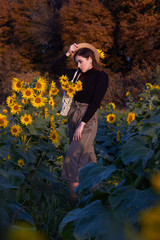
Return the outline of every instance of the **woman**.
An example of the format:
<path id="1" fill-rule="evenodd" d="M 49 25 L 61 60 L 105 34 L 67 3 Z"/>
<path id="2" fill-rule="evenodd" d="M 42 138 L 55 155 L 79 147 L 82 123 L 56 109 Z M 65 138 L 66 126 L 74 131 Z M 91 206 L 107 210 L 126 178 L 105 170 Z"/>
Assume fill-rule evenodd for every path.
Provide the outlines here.
<path id="1" fill-rule="evenodd" d="M 83 81 L 82 82 L 82 90 L 77 92 L 74 96 L 74 100 L 69 111 L 68 116 L 68 124 L 70 140 L 70 145 L 65 158 L 63 168 L 62 174 L 62 178 L 66 179 L 69 183 L 71 193 L 74 193 L 75 189 L 79 184 L 78 175 L 81 168 L 82 167 L 91 162 L 97 162 L 96 157 L 94 152 L 93 143 L 96 135 L 98 118 L 97 117 L 97 110 L 100 106 L 102 100 L 107 90 L 108 86 L 108 76 L 101 68 L 98 63 L 99 61 L 99 54 L 95 47 L 91 44 L 85 43 L 78 44 L 74 43 L 70 47 L 66 54 L 59 58 L 56 62 L 52 64 L 52 70 L 59 75 L 66 74 L 69 78 L 71 80 L 74 74 L 77 69 L 68 69 L 64 67 L 65 61 L 68 57 L 72 56 L 74 61 L 78 67 L 80 75 L 79 80 Z"/>

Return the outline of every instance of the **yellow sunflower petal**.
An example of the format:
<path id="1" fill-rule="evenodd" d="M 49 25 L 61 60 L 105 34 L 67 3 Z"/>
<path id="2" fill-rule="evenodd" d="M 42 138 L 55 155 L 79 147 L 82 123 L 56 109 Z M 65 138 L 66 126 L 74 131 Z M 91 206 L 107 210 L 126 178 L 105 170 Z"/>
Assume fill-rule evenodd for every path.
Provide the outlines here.
<path id="1" fill-rule="evenodd" d="M 27 125 L 32 123 L 32 116 L 29 114 L 23 114 L 25 115 L 21 116 L 20 120 L 22 124 L 26 125 L 27 127 Z"/>
<path id="2" fill-rule="evenodd" d="M 11 127 L 11 132 L 12 136 L 18 137 L 19 135 L 22 131 L 21 127 L 18 125 L 14 125 L 12 126 Z"/>
<path id="3" fill-rule="evenodd" d="M 1 127 L 6 128 L 9 122 L 7 119 L 7 116 L 6 116 L 2 114 L 0 114 L 0 129 Z"/>

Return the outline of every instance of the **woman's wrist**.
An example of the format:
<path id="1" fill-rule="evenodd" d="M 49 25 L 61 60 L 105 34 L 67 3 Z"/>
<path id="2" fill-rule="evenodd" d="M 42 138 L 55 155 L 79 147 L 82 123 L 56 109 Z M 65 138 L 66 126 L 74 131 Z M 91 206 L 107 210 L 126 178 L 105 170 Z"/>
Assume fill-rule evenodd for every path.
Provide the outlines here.
<path id="1" fill-rule="evenodd" d="M 85 122 L 81 121 L 80 125 L 83 127 L 87 124 Z"/>
<path id="2" fill-rule="evenodd" d="M 71 51 L 68 51 L 66 54 L 67 58 L 68 57 L 71 55 Z"/>

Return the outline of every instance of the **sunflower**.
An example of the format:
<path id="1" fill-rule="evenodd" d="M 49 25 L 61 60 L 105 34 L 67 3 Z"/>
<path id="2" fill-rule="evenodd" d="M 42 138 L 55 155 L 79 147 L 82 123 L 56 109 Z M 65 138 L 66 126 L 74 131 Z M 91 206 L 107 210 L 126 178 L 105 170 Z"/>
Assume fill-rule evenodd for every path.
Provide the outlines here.
<path id="1" fill-rule="evenodd" d="M 27 127 L 27 125 L 32 123 L 32 116 L 29 114 L 23 114 L 25 115 L 21 116 L 20 120 L 22 124 L 26 125 Z"/>
<path id="2" fill-rule="evenodd" d="M 50 97 L 48 102 L 52 107 L 52 111 L 54 109 L 55 103 L 52 97 Z"/>
<path id="3" fill-rule="evenodd" d="M 115 122 L 116 118 L 115 114 L 110 114 L 106 116 L 106 121 L 112 124 L 113 123 Z"/>
<path id="4" fill-rule="evenodd" d="M 20 101 L 24 104 L 27 104 L 28 100 L 27 99 L 23 99 Z"/>
<path id="5" fill-rule="evenodd" d="M 21 167 L 25 165 L 25 164 L 23 159 L 19 159 L 18 161 L 18 165 Z"/>
<path id="6" fill-rule="evenodd" d="M 59 77 L 60 82 L 62 83 L 63 81 L 63 83 L 68 82 L 68 78 L 67 75 L 61 75 L 63 76 Z"/>
<path id="7" fill-rule="evenodd" d="M 11 113 L 12 114 L 17 114 L 21 111 L 21 107 L 23 107 L 17 103 L 16 103 L 12 106 L 11 107 L 11 111 L 10 109 Z"/>
<path id="8" fill-rule="evenodd" d="M 51 88 L 55 88 L 56 84 L 54 81 L 52 81 L 50 87 Z"/>
<path id="9" fill-rule="evenodd" d="M 12 85 L 12 90 L 16 92 L 18 92 L 22 89 L 23 85 L 23 81 L 20 80 L 16 78 L 13 78 Z"/>
<path id="10" fill-rule="evenodd" d="M 160 172 L 158 172 L 154 174 L 151 178 L 151 184 L 155 191 L 159 193 L 160 195 Z"/>
<path id="11" fill-rule="evenodd" d="M 105 55 L 103 51 L 101 49 L 97 49 L 97 50 L 99 53 L 101 59 L 105 59 Z"/>
<path id="12" fill-rule="evenodd" d="M 6 100 L 7 106 L 10 107 L 15 103 L 15 98 L 11 97 L 13 96 L 8 96 Z"/>
<path id="13" fill-rule="evenodd" d="M 7 119 L 7 116 L 6 116 L 2 114 L 0 114 L 0 127 L 6 128 L 9 122 Z"/>
<path id="14" fill-rule="evenodd" d="M 131 112 L 129 114 L 128 112 L 127 121 L 128 126 L 135 118 L 135 113 Z"/>
<path id="15" fill-rule="evenodd" d="M 60 91 L 56 88 L 50 88 L 49 91 L 49 96 L 56 95 L 58 95 L 56 94 Z"/>
<path id="16" fill-rule="evenodd" d="M 51 137 L 49 137 L 52 141 L 52 143 L 58 143 L 58 134 L 54 128 L 52 131 L 51 129 L 51 132 L 49 136 Z"/>
<path id="17" fill-rule="evenodd" d="M 22 97 L 26 99 L 30 99 L 34 97 L 34 90 L 32 88 L 28 87 L 28 88 L 22 90 Z"/>
<path id="18" fill-rule="evenodd" d="M 115 104 L 111 102 L 109 103 L 108 104 L 109 109 L 111 109 L 115 110 Z"/>
<path id="19" fill-rule="evenodd" d="M 37 108 L 45 106 L 45 104 L 46 98 L 45 98 L 40 95 L 36 95 L 38 96 L 33 97 L 31 100 L 32 105 Z"/>
<path id="20" fill-rule="evenodd" d="M 120 129 L 117 133 L 117 141 L 120 141 L 120 136 L 121 138 L 120 133 Z"/>
<path id="21" fill-rule="evenodd" d="M 63 124 L 67 123 L 67 119 L 65 119 L 60 123 Z"/>
<path id="22" fill-rule="evenodd" d="M 61 87 L 63 90 L 67 90 L 68 89 L 70 85 L 69 82 L 67 83 L 61 83 Z"/>
<path id="23" fill-rule="evenodd" d="M 3 109 L 3 113 L 7 114 L 6 113 L 8 112 L 7 109 Z"/>
<path id="24" fill-rule="evenodd" d="M 159 90 L 160 90 L 160 86 L 158 85 L 156 85 L 155 88 Z"/>
<path id="25" fill-rule="evenodd" d="M 156 205 L 156 206 L 151 207 L 146 210 L 142 211 L 139 215 L 140 219 L 140 232 L 143 237 L 143 239 L 150 240 L 159 240 L 160 238 L 160 227 L 159 229 L 160 223 L 160 205 Z"/>
<path id="26" fill-rule="evenodd" d="M 48 119 L 49 114 L 48 113 L 48 108 L 44 107 L 43 112 L 45 120 L 47 117 Z"/>
<path id="27" fill-rule="evenodd" d="M 75 85 L 75 90 L 77 91 L 81 91 L 82 89 L 82 82 L 79 80 L 78 80 Z"/>
<path id="28" fill-rule="evenodd" d="M 67 90 L 67 94 L 69 97 L 73 97 L 75 93 L 75 88 L 71 85 L 67 88 L 66 92 Z"/>
<path id="29" fill-rule="evenodd" d="M 46 91 L 47 83 L 45 79 L 41 77 L 40 76 L 37 80 L 37 81 L 36 85 L 34 89 L 41 93 L 44 93 Z"/>
<path id="30" fill-rule="evenodd" d="M 14 98 L 16 98 L 17 95 L 16 92 L 13 92 L 11 96 Z"/>
<path id="31" fill-rule="evenodd" d="M 12 136 L 18 137 L 19 135 L 22 131 L 21 127 L 18 125 L 14 125 L 12 126 L 11 127 L 11 132 Z"/>
<path id="32" fill-rule="evenodd" d="M 130 94 L 129 90 L 127 93 L 126 91 L 126 96 L 129 96 Z"/>
<path id="33" fill-rule="evenodd" d="M 50 119 L 50 125 L 52 129 L 55 125 L 54 120 L 54 115 L 52 115 L 52 117 Z"/>

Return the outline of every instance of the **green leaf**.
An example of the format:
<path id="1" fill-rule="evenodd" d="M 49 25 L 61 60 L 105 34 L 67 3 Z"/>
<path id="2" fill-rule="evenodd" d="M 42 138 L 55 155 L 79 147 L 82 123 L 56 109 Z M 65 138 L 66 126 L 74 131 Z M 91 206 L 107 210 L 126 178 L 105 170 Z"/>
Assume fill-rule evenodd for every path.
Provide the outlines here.
<path id="1" fill-rule="evenodd" d="M 18 213 L 17 215 L 18 219 L 31 223 L 33 226 L 34 222 L 32 216 L 27 213 L 22 207 L 19 203 L 15 202 L 11 203 L 9 203 L 8 206 L 13 213 L 13 214 Z"/>
<path id="2" fill-rule="evenodd" d="M 9 149 L 6 145 L 2 145 L 0 148 L 0 157 L 5 158 L 6 158 L 7 154 L 8 156 Z"/>
<path id="3" fill-rule="evenodd" d="M 113 165 L 107 166 L 109 167 L 100 166 L 97 164 L 92 163 L 85 166 L 80 170 L 79 177 L 79 181 L 80 183 L 76 191 L 79 193 L 83 191 L 85 189 L 90 189 L 94 186 L 99 183 L 103 180 L 109 177 L 110 177 L 111 174 L 116 171 L 116 167 Z"/>
<path id="4" fill-rule="evenodd" d="M 143 169 L 147 164 L 147 163 L 149 160 L 153 160 L 155 158 L 155 154 L 154 151 L 144 146 L 143 142 L 136 138 L 133 138 L 131 139 L 123 145 L 121 153 L 121 157 L 123 162 L 128 166 L 132 163 L 134 164 L 132 165 L 136 165 L 137 163 L 138 162 L 143 165 Z"/>
<path id="5" fill-rule="evenodd" d="M 160 125 L 160 114 L 158 114 L 154 116 L 147 119 L 143 120 L 144 123 L 150 123 L 150 124 L 154 123 Z"/>
<path id="6" fill-rule="evenodd" d="M 23 184 L 24 180 L 25 180 L 25 176 L 20 172 L 17 170 L 18 171 L 14 170 L 10 170 L 12 171 L 8 171 L 8 178 L 10 183 L 18 187 Z"/>
<path id="7" fill-rule="evenodd" d="M 36 171 L 36 177 L 40 179 L 44 179 L 48 181 L 50 181 L 54 183 L 58 182 L 57 181 L 57 179 L 54 174 L 50 172 L 49 168 L 45 167 L 47 166 L 42 165 L 40 166 L 39 167 Z"/>
<path id="8" fill-rule="evenodd" d="M 116 239 L 115 236 L 116 235 L 120 237 L 117 239 L 122 239 L 119 235 L 120 232 L 122 232 L 122 224 L 121 226 L 115 222 L 110 211 L 104 208 L 100 200 L 93 202 L 81 209 L 81 208 L 72 211 L 67 214 L 62 221 L 59 228 L 59 231 L 62 232 L 65 226 L 72 221 L 76 222 L 75 223 L 75 227 L 73 235 L 75 238 L 80 240 L 89 239 L 93 237 L 98 240 L 105 240 L 110 239 L 108 240 Z"/>
<path id="9" fill-rule="evenodd" d="M 121 188 L 114 191 L 109 197 L 109 201 L 113 210 L 113 213 L 115 217 L 116 218 L 122 222 L 128 220 L 134 224 L 137 220 L 137 214 L 144 209 L 149 207 L 155 204 L 158 199 L 158 197 L 152 189 L 140 190 L 131 188 L 130 186 L 124 186 L 126 187 L 121 187 Z"/>
<path id="10" fill-rule="evenodd" d="M 4 177 L 0 176 L 0 190 L 13 189 L 17 189 L 17 187 L 9 183 L 9 181 Z"/>

